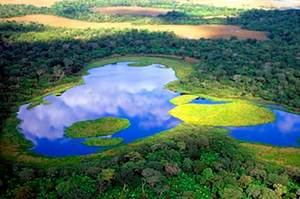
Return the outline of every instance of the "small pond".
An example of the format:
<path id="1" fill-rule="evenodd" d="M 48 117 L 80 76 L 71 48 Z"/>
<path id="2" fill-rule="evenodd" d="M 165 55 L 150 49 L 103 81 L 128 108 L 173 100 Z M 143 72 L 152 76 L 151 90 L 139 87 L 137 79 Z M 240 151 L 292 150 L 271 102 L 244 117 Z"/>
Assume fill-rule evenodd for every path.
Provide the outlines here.
<path id="1" fill-rule="evenodd" d="M 129 143 L 135 140 L 150 136 L 161 131 L 174 127 L 181 122 L 169 115 L 168 111 L 175 107 L 168 101 L 178 95 L 164 88 L 166 84 L 177 79 L 174 70 L 161 65 L 155 64 L 145 67 L 132 67 L 128 66 L 129 62 L 121 62 L 123 63 L 110 64 L 103 67 L 96 68 L 89 70 L 89 74 L 83 77 L 84 84 L 69 89 L 60 96 L 49 96 L 44 99 L 50 103 L 39 105 L 29 110 L 27 105 L 21 106 L 18 113 L 18 117 L 21 121 L 19 128 L 26 138 L 33 142 L 34 146 L 31 150 L 36 153 L 48 156 L 59 156 L 82 155 L 96 152 L 105 148 L 103 147 L 93 147 L 82 144 L 85 139 L 79 139 L 69 138 L 64 136 L 64 129 L 79 121 L 83 121 L 96 119 L 107 116 L 128 118 L 132 126 L 113 135 L 112 137 L 122 137 L 125 143 Z"/>

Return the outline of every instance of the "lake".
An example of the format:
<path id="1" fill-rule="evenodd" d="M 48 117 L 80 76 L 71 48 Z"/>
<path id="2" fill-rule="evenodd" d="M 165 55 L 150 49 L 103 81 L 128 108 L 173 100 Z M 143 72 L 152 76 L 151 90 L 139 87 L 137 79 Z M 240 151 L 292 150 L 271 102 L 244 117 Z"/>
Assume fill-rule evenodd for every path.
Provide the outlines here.
<path id="1" fill-rule="evenodd" d="M 230 136 L 237 139 L 244 141 L 250 142 L 254 142 L 278 146 L 291 147 L 300 147 L 300 115 L 294 114 L 281 110 L 275 108 L 271 108 L 276 117 L 275 121 L 267 124 L 245 127 L 234 127 L 230 128 Z"/>
<path id="2" fill-rule="evenodd" d="M 159 64 L 154 64 L 142 67 L 131 67 L 129 62 L 119 62 L 121 63 L 109 64 L 102 67 L 90 69 L 88 75 L 83 77 L 84 84 L 69 89 L 60 96 L 49 96 L 45 97 L 46 104 L 42 104 L 28 110 L 29 104 L 23 105 L 19 108 L 18 117 L 21 121 L 18 127 L 20 131 L 28 140 L 32 141 L 33 145 L 31 151 L 38 154 L 48 156 L 58 157 L 89 154 L 106 149 L 105 147 L 95 147 L 84 145 L 85 138 L 69 138 L 64 136 L 64 132 L 66 128 L 77 122 L 82 121 L 92 120 L 104 117 L 115 117 L 128 118 L 131 124 L 130 127 L 112 135 L 112 137 L 119 137 L 123 138 L 125 144 L 144 138 L 174 127 L 181 122 L 167 113 L 174 107 L 168 100 L 180 95 L 164 88 L 166 84 L 177 79 L 174 70 Z M 239 140 L 281 146 L 291 146 L 295 147 L 299 146 L 300 132 L 300 116 L 280 110 L 276 106 L 270 108 L 276 116 L 276 120 L 272 123 L 246 127 L 230 127 L 230 136 Z M 213 105 L 230 102 L 215 101 L 207 99 L 199 98 L 189 102 L 191 103 Z"/>
<path id="3" fill-rule="evenodd" d="M 173 70 L 158 64 L 154 64 L 146 67 L 132 67 L 128 66 L 129 62 L 123 62 L 121 63 L 111 64 L 89 70 L 89 74 L 83 77 L 85 84 L 77 86 L 66 91 L 60 96 L 49 96 L 44 99 L 50 103 L 39 105 L 31 109 L 27 109 L 29 105 L 25 105 L 21 106 L 18 113 L 18 117 L 21 121 L 19 128 L 26 138 L 34 143 L 32 151 L 42 155 L 59 157 L 64 156 L 89 154 L 106 148 L 102 147 L 93 147 L 82 144 L 85 139 L 79 139 L 69 138 L 64 136 L 64 129 L 77 122 L 96 119 L 107 116 L 128 118 L 132 126 L 113 135 L 112 137 L 120 137 L 124 139 L 124 143 L 129 143 L 134 141 L 174 127 L 181 122 L 169 115 L 168 111 L 175 107 L 168 101 L 177 95 L 179 95 L 164 88 L 166 84 L 177 79 Z"/>

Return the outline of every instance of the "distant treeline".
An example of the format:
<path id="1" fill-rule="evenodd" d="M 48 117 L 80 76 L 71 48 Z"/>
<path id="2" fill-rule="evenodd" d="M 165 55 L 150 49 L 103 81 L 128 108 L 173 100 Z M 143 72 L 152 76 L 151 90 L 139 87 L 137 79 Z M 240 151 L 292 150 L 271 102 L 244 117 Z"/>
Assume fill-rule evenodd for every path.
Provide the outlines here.
<path id="1" fill-rule="evenodd" d="M 169 23 L 176 24 L 196 24 L 219 23 L 225 23 L 226 19 L 218 16 L 233 16 L 237 15 L 245 10 L 240 9 L 228 8 L 223 8 L 201 5 L 196 6 L 188 4 L 174 4 L 173 2 L 165 1 L 161 1 L 159 4 L 146 1 L 126 2 L 119 0 L 115 1 L 105 1 L 101 0 L 93 1 L 87 0 L 81 1 L 63 1 L 55 3 L 51 8 L 40 8 L 29 5 L 0 5 L 0 17 L 9 17 L 20 16 L 28 14 L 50 14 L 83 20 L 99 22 L 121 22 L 128 21 L 141 24 L 165 24 Z M 92 11 L 92 8 L 96 7 L 113 6 L 137 6 L 135 5 L 146 7 L 164 8 L 174 10 L 164 15 L 160 15 L 157 17 L 125 15 L 106 15 Z M 204 18 L 207 16 L 211 17 L 216 16 L 218 18 Z"/>

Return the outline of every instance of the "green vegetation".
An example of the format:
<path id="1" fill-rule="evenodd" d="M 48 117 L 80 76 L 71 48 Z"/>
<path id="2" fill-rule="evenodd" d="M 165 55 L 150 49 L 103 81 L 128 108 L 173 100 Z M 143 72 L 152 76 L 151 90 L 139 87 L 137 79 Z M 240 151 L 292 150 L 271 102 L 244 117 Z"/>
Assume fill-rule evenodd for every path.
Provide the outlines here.
<path id="1" fill-rule="evenodd" d="M 170 100 L 171 103 L 175 105 L 181 105 L 186 104 L 199 97 L 196 95 L 181 95 L 179 96 L 174 98 Z"/>
<path id="2" fill-rule="evenodd" d="M 81 157 L 81 161 L 74 163 L 67 162 L 64 158 L 60 160 L 64 164 L 47 164 L 45 160 L 38 165 L 46 165 L 42 167 L 28 165 L 16 166 L 14 170 L 1 169 L 2 179 L 6 182 L 7 188 L 3 196 L 5 198 L 11 198 L 17 195 L 29 194 L 31 198 L 48 196 L 70 198 L 76 198 L 83 195 L 87 198 L 138 198 L 142 197 L 155 198 L 159 196 L 163 198 L 189 197 L 210 198 L 228 198 L 233 192 L 241 198 L 259 197 L 264 198 L 271 197 L 298 198 L 297 191 L 300 187 L 295 180 L 300 176 L 296 169 L 285 169 L 258 161 L 246 148 L 241 148 L 237 142 L 227 136 L 227 131 L 223 129 L 185 125 L 181 125 L 169 131 L 135 143 L 120 146 L 93 157 Z"/>
<path id="3" fill-rule="evenodd" d="M 121 138 L 106 138 L 97 137 L 93 138 L 90 138 L 88 139 L 83 143 L 89 146 L 112 146 L 117 145 L 123 142 L 123 139 Z"/>
<path id="4" fill-rule="evenodd" d="M 261 107 L 249 102 L 240 100 L 236 100 L 229 103 L 220 104 L 214 105 L 186 104 L 180 105 L 171 110 L 170 113 L 173 116 L 180 119 L 185 122 L 188 123 L 200 125 L 219 126 L 245 126 L 254 125 L 271 122 L 275 119 L 274 114 L 270 111 L 263 107 Z"/>
<path id="5" fill-rule="evenodd" d="M 124 129 L 128 128 L 130 124 L 129 120 L 121 118 L 120 118 L 104 117 L 106 118 L 102 118 L 95 120 L 78 122 L 67 128 L 65 134 L 67 136 L 75 138 L 90 137 L 100 136 L 111 135 L 123 129 Z"/>
<path id="6" fill-rule="evenodd" d="M 56 15 L 72 18 L 90 21 L 105 22 L 121 22 L 128 21 L 139 24 L 184 24 L 197 24 L 220 23 L 226 21 L 226 17 L 226 16 L 235 16 L 242 12 L 242 9 L 226 8 L 218 8 L 209 6 L 201 5 L 196 6 L 185 4 L 175 4 L 171 1 L 158 1 L 155 5 L 150 1 L 126 2 L 119 0 L 114 1 L 113 3 L 109 3 L 106 1 L 101 0 L 95 1 L 86 0 L 82 1 L 77 1 L 73 2 L 63 1 L 55 4 L 52 8 L 52 12 Z M 122 15 L 106 15 L 91 11 L 95 7 L 115 6 L 113 5 L 132 6 L 138 6 L 158 8 L 171 9 L 175 11 L 168 12 L 166 15 L 159 15 L 158 17 L 154 17 Z M 217 17 L 222 15 L 225 16 L 225 19 Z"/>
<path id="7" fill-rule="evenodd" d="M 296 168 L 300 168 L 300 152 L 299 148 L 276 147 L 272 146 L 267 146 L 263 145 L 246 143 L 242 143 L 241 145 L 246 148 L 253 152 L 256 156 L 257 158 L 268 162 L 275 163 L 282 166 L 287 166 Z"/>
<path id="8" fill-rule="evenodd" d="M 30 14 L 46 14 L 50 12 L 51 11 L 47 8 L 43 7 L 44 8 L 40 8 L 30 5 L 4 5 L 0 4 L 0 18 L 10 17 L 19 16 Z"/>
<path id="9" fill-rule="evenodd" d="M 152 6 L 153 1 L 103 1 L 86 0 L 82 1 L 61 1 L 49 9 L 26 6 L 0 6 L 0 17 L 6 17 L 37 13 L 45 13 L 92 21 L 128 21 L 136 23 L 192 24 L 217 23 L 239 25 L 246 28 L 268 32 L 269 40 L 263 41 L 230 39 L 204 40 L 193 40 L 181 39 L 169 33 L 128 30 L 118 31 L 88 30 L 76 30 L 61 28 L 53 28 L 35 24 L 0 23 L 0 66 L 0 111 L 0 198 L 162 198 L 299 198 L 300 161 L 298 148 L 283 148 L 241 143 L 229 138 L 225 129 L 184 124 L 149 138 L 126 145 L 120 145 L 104 152 L 85 156 L 58 158 L 51 158 L 35 155 L 26 150 L 33 144 L 23 138 L 16 128 L 19 123 L 15 114 L 20 104 L 31 102 L 33 106 L 42 102 L 43 96 L 50 94 L 59 94 L 65 90 L 80 83 L 82 74 L 89 68 L 119 61 L 137 61 L 139 65 L 158 63 L 174 68 L 179 80 L 169 84 L 168 88 L 179 92 L 206 95 L 216 97 L 253 99 L 276 102 L 294 111 L 300 111 L 300 92 L 299 55 L 300 41 L 299 10 L 242 10 L 191 5 L 180 5 L 168 0 L 154 6 L 173 9 L 177 11 L 156 18 L 120 16 L 112 17 L 90 12 L 92 6 L 129 5 Z M 274 116 L 267 110 L 248 102 L 234 100 L 230 103 L 209 106 L 198 106 L 180 105 L 174 109 L 188 121 L 198 123 L 201 116 L 205 116 L 201 122 L 208 125 L 227 124 L 243 124 L 269 122 Z M 217 15 L 234 15 L 238 17 L 216 19 Z M 218 113 L 212 118 L 207 117 L 212 110 Z M 194 117 L 189 114 L 198 109 Z M 145 55 L 162 56 L 149 58 Z M 100 59 L 108 56 L 115 56 L 108 59 Z M 92 60 L 96 61 L 86 67 Z M 134 56 L 123 56 L 134 53 Z M 169 58 L 162 57 L 165 53 Z M 225 117 L 222 121 L 219 116 Z M 204 16 L 214 17 L 209 19 Z"/>

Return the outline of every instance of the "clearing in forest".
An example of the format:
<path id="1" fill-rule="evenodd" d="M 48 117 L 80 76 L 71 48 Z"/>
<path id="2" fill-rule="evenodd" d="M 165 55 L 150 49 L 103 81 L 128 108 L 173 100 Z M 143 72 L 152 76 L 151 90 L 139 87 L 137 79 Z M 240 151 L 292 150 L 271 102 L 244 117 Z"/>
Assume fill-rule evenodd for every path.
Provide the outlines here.
<path id="1" fill-rule="evenodd" d="M 143 16 L 148 16 L 155 17 L 157 16 L 166 14 L 168 12 L 172 11 L 171 9 L 155 8 L 147 7 L 129 6 L 117 6 L 113 7 L 96 7 L 92 8 L 92 11 L 95 12 L 99 12 L 100 14 L 113 15 L 124 15 Z"/>
<path id="2" fill-rule="evenodd" d="M 50 7 L 55 3 L 59 1 L 62 1 L 60 0 L 0 0 L 0 4 L 15 4 L 19 5 L 21 4 L 28 5 L 32 5 L 38 7 Z"/>
<path id="3" fill-rule="evenodd" d="M 133 29 L 153 31 L 168 32 L 172 32 L 179 37 L 183 38 L 192 39 L 198 39 L 203 38 L 210 39 L 225 38 L 236 37 L 240 39 L 251 39 L 264 40 L 268 38 L 265 32 L 242 29 L 238 26 L 228 25 L 138 25 L 126 22 L 107 22 L 103 23 L 91 22 L 76 20 L 50 15 L 44 15 L 40 14 L 38 15 L 27 15 L 25 16 L 0 19 L 0 21 L 12 21 L 28 23 L 31 22 L 47 25 L 55 27 L 76 28 L 82 29 L 93 28 L 102 28 L 107 29 L 112 28 L 121 30 L 126 29 Z"/>

